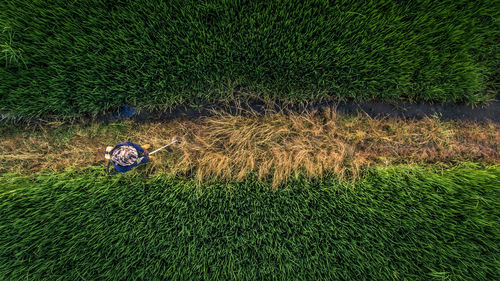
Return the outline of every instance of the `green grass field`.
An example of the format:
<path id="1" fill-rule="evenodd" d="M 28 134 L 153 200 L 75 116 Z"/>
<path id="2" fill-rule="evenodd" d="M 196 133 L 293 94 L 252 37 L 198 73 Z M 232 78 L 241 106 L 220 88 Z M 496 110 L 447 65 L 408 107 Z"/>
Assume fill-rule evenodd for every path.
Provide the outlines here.
<path id="1" fill-rule="evenodd" d="M 0 280 L 143 280 L 323 280 L 327 279 L 358 280 L 494 280 L 499 278 L 498 268 L 500 207 L 500 166 L 486 167 L 471 166 L 442 170 L 436 168 L 400 167 L 371 170 L 363 180 L 353 184 L 330 179 L 307 182 L 300 179 L 277 191 L 270 190 L 269 185 L 249 179 L 238 183 L 197 186 L 190 180 L 170 179 L 160 175 L 147 179 L 135 173 L 112 177 L 103 176 L 102 171 L 91 169 L 82 174 L 71 172 L 23 177 L 10 174 L 0 174 Z"/>
<path id="2" fill-rule="evenodd" d="M 129 1 L 34 1 L 12 0 L 0 2 L 0 112 L 29 116 L 80 117 L 116 109 L 124 103 L 144 109 L 165 109 L 177 104 L 199 106 L 209 102 L 256 98 L 260 99 L 299 102 L 313 102 L 351 98 L 362 100 L 452 102 L 466 102 L 472 105 L 491 100 L 497 92 L 500 78 L 499 26 L 500 6 L 497 0 L 473 1 L 460 0 L 432 1 L 336 1 L 256 1 L 171 1 L 151 0 Z"/>
<path id="3" fill-rule="evenodd" d="M 22 1 L 0 1 L 0 119 L 35 118 L 40 122 L 5 122 L 0 128 L 0 280 L 489 280 L 500 280 L 500 180 L 498 123 L 440 123 L 437 119 L 411 120 L 340 117 L 333 110 L 253 116 L 249 114 L 230 116 L 223 112 L 226 103 L 306 104 L 350 100 L 393 102 L 464 103 L 474 106 L 497 99 L 500 86 L 500 2 L 496 0 L 341 1 L 153 0 Z M 157 148 L 176 135 L 183 139 L 172 154 L 156 154 L 150 163 L 126 174 L 106 176 L 102 167 L 105 147 L 119 141 L 131 141 Z M 220 108 L 211 118 L 93 123 L 98 115 L 115 111 L 125 104 L 144 110 L 168 110 L 175 106 Z"/>

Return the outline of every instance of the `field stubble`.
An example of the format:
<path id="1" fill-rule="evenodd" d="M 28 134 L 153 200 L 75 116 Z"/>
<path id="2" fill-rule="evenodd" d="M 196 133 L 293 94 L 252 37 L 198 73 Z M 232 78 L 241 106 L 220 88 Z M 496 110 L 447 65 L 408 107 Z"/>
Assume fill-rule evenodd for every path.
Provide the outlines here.
<path id="1" fill-rule="evenodd" d="M 436 119 L 408 120 L 389 118 L 378 120 L 363 116 L 343 116 L 330 109 L 324 109 L 316 112 L 235 115 L 220 113 L 213 116 L 195 119 L 178 119 L 167 122 L 150 122 L 142 123 L 129 121 L 106 124 L 72 125 L 53 123 L 23 131 L 8 125 L 2 125 L 2 135 L 6 136 L 0 142 L 0 158 L 4 164 L 0 170 L 26 173 L 44 170 L 60 171 L 70 167 L 78 169 L 93 165 L 105 165 L 104 147 L 123 141 L 132 141 L 142 144 L 151 144 L 153 148 L 160 147 L 174 135 L 182 136 L 183 143 L 175 148 L 173 154 L 163 152 L 156 154 L 153 161 L 144 168 L 148 174 L 160 172 L 196 178 L 200 182 L 204 180 L 240 180 L 253 173 L 261 180 L 270 179 L 275 187 L 294 177 L 301 175 L 311 178 L 319 178 L 333 174 L 345 178 L 357 179 L 363 169 L 375 165 L 426 163 L 453 163 L 459 161 L 477 161 L 492 164 L 500 163 L 500 129 L 497 123 L 442 122 Z"/>

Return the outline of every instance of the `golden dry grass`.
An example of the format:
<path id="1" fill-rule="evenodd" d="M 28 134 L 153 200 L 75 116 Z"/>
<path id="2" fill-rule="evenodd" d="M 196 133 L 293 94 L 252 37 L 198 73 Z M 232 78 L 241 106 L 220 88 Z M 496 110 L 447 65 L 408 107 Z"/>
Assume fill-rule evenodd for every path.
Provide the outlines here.
<path id="1" fill-rule="evenodd" d="M 211 180 L 230 180 L 241 179 L 252 173 L 261 179 L 271 179 L 275 187 L 300 174 L 309 177 L 320 177 L 333 173 L 342 177 L 356 178 L 362 169 L 371 165 L 422 162 L 434 163 L 470 160 L 496 164 L 500 162 L 500 126 L 492 123 L 443 122 L 429 118 L 421 120 L 404 120 L 392 118 L 377 120 L 364 116 L 351 117 L 340 116 L 329 108 L 318 112 L 258 115 L 238 115 L 220 114 L 205 118 L 148 123 L 125 122 L 108 124 L 74 125 L 55 124 L 14 133 L 3 127 L 0 143 L 0 160 L 3 164 L 0 171 L 33 172 L 43 170 L 60 170 L 70 167 L 76 168 L 91 165 L 104 165 L 104 147 L 123 141 L 132 141 L 142 144 L 151 144 L 152 150 L 165 144 L 175 135 L 182 136 L 183 142 L 171 153 L 159 152 L 152 162 L 146 166 L 147 173 L 165 172 L 177 175 L 192 176 L 200 181 Z"/>

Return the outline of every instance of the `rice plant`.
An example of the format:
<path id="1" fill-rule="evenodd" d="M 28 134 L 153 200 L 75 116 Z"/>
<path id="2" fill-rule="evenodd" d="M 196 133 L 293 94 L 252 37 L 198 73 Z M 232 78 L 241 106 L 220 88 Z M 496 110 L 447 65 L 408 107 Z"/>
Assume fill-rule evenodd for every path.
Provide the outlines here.
<path id="1" fill-rule="evenodd" d="M 295 1 L 179 1 L 144 0 L 134 1 L 33 1 L 13 0 L 0 2 L 0 26 L 10 26 L 15 34 L 15 48 L 4 47 L 13 63 L 17 59 L 25 68 L 0 66 L 0 111 L 27 116 L 87 117 L 117 109 L 121 104 L 129 104 L 144 109 L 166 109 L 179 104 L 192 107 L 203 106 L 213 102 L 259 99 L 301 103 L 349 99 L 397 102 L 401 100 L 432 102 L 464 102 L 474 105 L 493 100 L 498 83 L 499 55 L 499 6 L 497 0 L 477 1 L 457 0 L 435 1 Z"/>
<path id="2" fill-rule="evenodd" d="M 11 28 L 5 26 L 2 32 L 7 34 L 7 38 L 6 41 L 1 43 L 0 46 L 1 50 L 1 54 L 3 55 L 2 59 L 5 59 L 5 67 L 15 66 L 19 67 L 21 64 L 27 67 L 26 63 L 22 56 L 22 49 L 13 47 L 13 41 L 14 33 Z"/>
<path id="3" fill-rule="evenodd" d="M 5 280 L 435 280 L 498 280 L 500 167 L 465 166 L 445 170 L 416 167 L 398 167 L 372 170 L 364 180 L 353 184 L 330 178 L 310 181 L 303 179 L 294 180 L 284 189 L 272 191 L 270 185 L 249 178 L 239 182 L 198 186 L 193 182 L 160 175 L 150 179 L 130 174 L 110 178 L 103 175 L 101 170 L 88 170 L 83 173 L 67 172 L 59 174 L 45 174 L 22 177 L 12 174 L 0 174 L 0 279 Z"/>

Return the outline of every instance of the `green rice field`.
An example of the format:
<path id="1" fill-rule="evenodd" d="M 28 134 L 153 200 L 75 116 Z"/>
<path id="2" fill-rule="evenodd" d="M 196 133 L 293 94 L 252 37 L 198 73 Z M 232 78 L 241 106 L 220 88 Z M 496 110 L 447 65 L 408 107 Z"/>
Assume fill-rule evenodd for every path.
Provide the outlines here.
<path id="1" fill-rule="evenodd" d="M 500 207 L 500 168 L 496 166 L 485 167 L 469 164 L 454 168 L 410 167 L 377 168 L 369 170 L 362 180 L 352 183 L 329 178 L 309 182 L 299 178 L 276 190 L 271 190 L 269 184 L 248 179 L 241 182 L 199 185 L 190 180 L 157 175 L 149 178 L 134 173 L 113 177 L 104 176 L 102 170 L 91 168 L 82 173 L 70 172 L 19 177 L 14 174 L 0 174 L 0 280 L 302 280 L 496 280 L 499 276 L 498 268 Z"/>
<path id="2" fill-rule="evenodd" d="M 29 117 L 78 118 L 116 110 L 124 103 L 143 110 L 168 109 L 176 105 L 195 107 L 213 103 L 255 100 L 306 103 L 352 99 L 356 100 L 465 103 L 475 105 L 490 102 L 498 93 L 500 61 L 499 40 L 500 4 L 495 0 L 476 1 L 458 0 L 432 1 L 427 0 L 413 1 L 280 1 L 234 1 L 212 0 L 208 1 L 176 0 L 172 1 L 150 0 L 125 1 L 9 0 L 0 3 L 0 113 Z"/>

